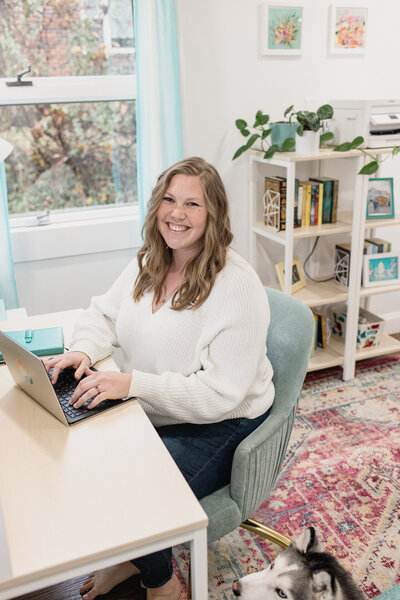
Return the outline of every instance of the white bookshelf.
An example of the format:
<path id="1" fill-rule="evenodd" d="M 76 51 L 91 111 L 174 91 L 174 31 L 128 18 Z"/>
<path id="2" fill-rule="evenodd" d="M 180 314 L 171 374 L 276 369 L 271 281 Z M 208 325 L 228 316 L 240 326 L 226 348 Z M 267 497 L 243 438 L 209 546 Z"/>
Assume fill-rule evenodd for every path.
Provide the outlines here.
<path id="1" fill-rule="evenodd" d="M 339 303 L 347 303 L 347 315 L 345 341 L 332 334 L 327 348 L 317 350 L 310 361 L 309 370 L 313 371 L 334 366 L 343 366 L 343 380 L 354 378 L 356 361 L 400 351 L 400 342 L 385 334 L 379 346 L 357 351 L 356 346 L 360 300 L 376 295 L 400 290 L 400 285 L 394 285 L 364 288 L 360 286 L 363 261 L 363 245 L 366 232 L 377 227 L 400 225 L 400 215 L 390 219 L 366 219 L 366 208 L 368 185 L 368 176 L 357 175 L 366 162 L 372 160 L 357 149 L 340 154 L 331 150 L 320 150 L 316 155 L 298 156 L 295 152 L 278 154 L 268 160 L 263 159 L 260 154 L 255 152 L 251 154 L 251 174 L 250 178 L 251 198 L 251 262 L 257 271 L 264 260 L 258 244 L 261 237 L 265 240 L 267 245 L 273 243 L 279 245 L 284 254 L 285 272 L 284 291 L 291 295 L 291 280 L 294 240 L 309 240 L 318 236 L 338 236 L 342 234 L 351 234 L 351 253 L 349 275 L 349 286 L 344 286 L 335 281 L 318 282 L 308 279 L 304 288 L 295 293 L 296 297 L 311 308 Z M 354 186 L 349 208 L 346 212 L 338 212 L 336 223 L 305 227 L 294 227 L 293 221 L 296 168 L 301 163 L 310 163 L 310 176 L 315 176 L 315 166 L 320 173 L 324 163 L 329 160 L 340 160 L 351 161 L 351 170 L 354 174 Z M 276 175 L 276 166 L 287 180 L 286 203 L 286 227 L 284 231 L 277 232 L 264 224 L 264 211 L 263 200 L 265 176 Z M 383 148 L 369 151 L 375 156 L 391 153 L 392 148 Z"/>

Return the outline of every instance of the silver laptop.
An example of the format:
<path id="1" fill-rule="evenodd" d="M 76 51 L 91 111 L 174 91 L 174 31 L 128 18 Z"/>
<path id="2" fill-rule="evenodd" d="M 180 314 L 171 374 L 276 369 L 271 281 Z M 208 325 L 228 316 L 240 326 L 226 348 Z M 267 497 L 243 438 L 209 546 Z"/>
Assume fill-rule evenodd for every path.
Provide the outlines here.
<path id="1" fill-rule="evenodd" d="M 16 384 L 38 403 L 65 425 L 70 426 L 84 419 L 94 416 L 119 404 L 125 400 L 107 400 L 91 410 L 87 408 L 88 401 L 81 407 L 76 409 L 69 405 L 69 400 L 79 382 L 75 380 L 74 375 L 75 370 L 71 368 L 60 371 L 57 383 L 53 385 L 41 359 L 10 338 L 5 332 L 0 331 L 0 351 Z"/>

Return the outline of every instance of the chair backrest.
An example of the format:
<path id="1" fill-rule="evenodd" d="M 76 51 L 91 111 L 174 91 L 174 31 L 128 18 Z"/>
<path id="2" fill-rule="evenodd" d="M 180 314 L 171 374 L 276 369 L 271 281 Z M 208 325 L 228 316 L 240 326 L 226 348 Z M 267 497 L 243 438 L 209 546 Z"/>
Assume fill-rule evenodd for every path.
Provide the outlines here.
<path id="1" fill-rule="evenodd" d="M 274 371 L 275 399 L 268 418 L 236 448 L 232 469 L 230 493 L 242 514 L 243 520 L 249 517 L 266 499 L 275 484 L 283 462 L 293 425 L 299 397 L 308 366 L 309 358 L 314 337 L 314 320 L 311 310 L 304 304 L 293 297 L 272 289 L 266 288 L 270 306 L 271 317 L 267 340 L 267 354 Z"/>

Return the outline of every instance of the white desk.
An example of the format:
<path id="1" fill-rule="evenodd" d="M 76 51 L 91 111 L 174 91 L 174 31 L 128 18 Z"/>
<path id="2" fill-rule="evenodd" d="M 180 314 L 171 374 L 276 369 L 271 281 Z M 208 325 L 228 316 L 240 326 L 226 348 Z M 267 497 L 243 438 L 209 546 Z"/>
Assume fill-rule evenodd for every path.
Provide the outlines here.
<path id="1" fill-rule="evenodd" d="M 206 535 L 207 517 L 138 403 L 131 401 L 70 428 L 64 426 L 23 392 L 15 387 L 6 367 L 0 368 L 0 502 L 3 513 L 11 572 L 0 570 L 0 600 L 4 600 L 104 567 L 180 543 L 189 542 L 191 547 L 192 592 L 195 599 L 205 600 L 207 596 L 207 546 Z M 12 321 L 0 322 L 0 328 L 6 330 L 63 325 L 67 340 L 78 310 Z M 106 362 L 101 368 L 109 368 Z"/>

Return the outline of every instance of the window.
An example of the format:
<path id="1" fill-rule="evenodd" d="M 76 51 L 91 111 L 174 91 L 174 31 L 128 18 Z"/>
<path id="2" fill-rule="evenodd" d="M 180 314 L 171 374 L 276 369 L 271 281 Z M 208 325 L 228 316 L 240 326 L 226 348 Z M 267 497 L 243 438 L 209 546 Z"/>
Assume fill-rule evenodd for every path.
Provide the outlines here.
<path id="1" fill-rule="evenodd" d="M 14 144 L 14 150 L 6 162 L 9 209 L 11 215 L 37 211 L 72 211 L 110 206 L 116 207 L 136 204 L 136 129 L 135 106 L 136 90 L 132 0 L 2 0 L 0 17 L 0 135 Z M 6 82 L 14 81 L 19 71 L 26 69 L 31 64 L 31 73 L 23 76 L 22 81 L 32 79 L 33 86 L 7 86 Z"/>

